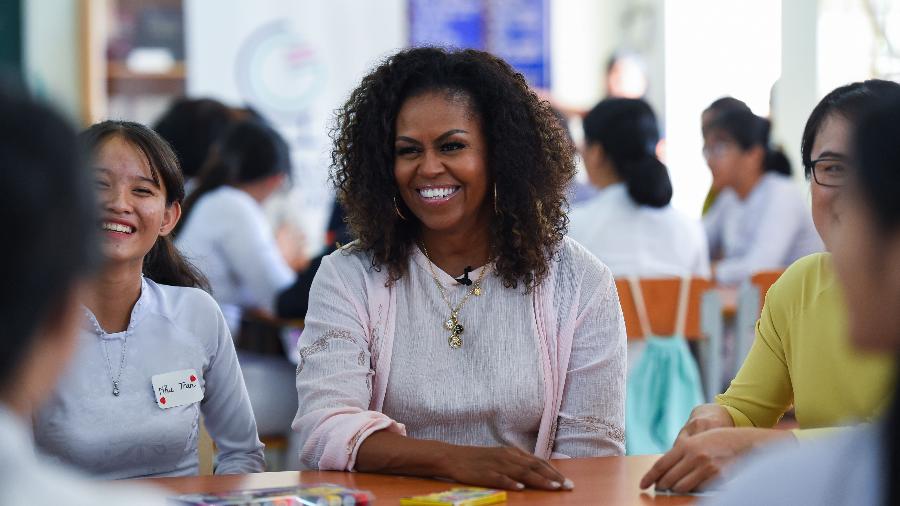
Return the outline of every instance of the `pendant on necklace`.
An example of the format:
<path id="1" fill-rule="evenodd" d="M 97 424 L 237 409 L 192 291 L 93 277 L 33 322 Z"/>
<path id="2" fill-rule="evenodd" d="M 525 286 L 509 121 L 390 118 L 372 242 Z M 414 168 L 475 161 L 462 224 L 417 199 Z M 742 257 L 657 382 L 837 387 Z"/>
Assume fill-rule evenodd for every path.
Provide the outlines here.
<path id="1" fill-rule="evenodd" d="M 473 289 L 473 295 L 477 296 L 481 296 L 482 295 L 482 291 L 480 287 L 481 286 L 476 285 L 475 286 Z"/>
<path id="2" fill-rule="evenodd" d="M 113 387 L 112 394 L 117 397 L 121 394 L 120 393 L 118 386 L 118 381 L 114 381 L 113 383 Z"/>
<path id="3" fill-rule="evenodd" d="M 452 314 L 444 323 L 444 328 L 452 333 L 448 338 L 448 343 L 451 348 L 456 349 L 460 348 L 462 344 L 461 335 L 464 331 L 464 327 L 459 322 L 456 314 Z"/>

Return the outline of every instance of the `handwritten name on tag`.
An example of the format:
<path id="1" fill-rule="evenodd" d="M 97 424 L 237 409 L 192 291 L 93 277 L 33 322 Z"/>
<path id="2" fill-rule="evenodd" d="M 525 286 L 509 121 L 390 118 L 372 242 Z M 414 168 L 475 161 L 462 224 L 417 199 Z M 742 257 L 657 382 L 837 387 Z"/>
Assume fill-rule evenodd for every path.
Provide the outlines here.
<path id="1" fill-rule="evenodd" d="M 199 384 L 199 378 L 195 370 L 190 369 L 156 375 L 152 377 L 152 384 L 157 404 L 161 409 L 166 409 L 178 407 L 201 401 L 203 397 L 203 391 Z"/>

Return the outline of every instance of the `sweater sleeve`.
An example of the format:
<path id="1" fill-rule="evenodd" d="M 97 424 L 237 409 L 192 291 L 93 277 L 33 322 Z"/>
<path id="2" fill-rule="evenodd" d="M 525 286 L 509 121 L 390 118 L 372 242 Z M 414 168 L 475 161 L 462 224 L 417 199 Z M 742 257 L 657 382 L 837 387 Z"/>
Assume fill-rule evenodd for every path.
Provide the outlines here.
<path id="1" fill-rule="evenodd" d="M 624 322 L 614 281 L 611 271 L 595 259 L 590 259 L 586 268 L 573 339 L 571 355 L 558 420 L 553 453 L 554 457 L 588 457 L 624 455 L 625 448 L 624 427 L 626 348 L 626 336 Z"/>
<path id="2" fill-rule="evenodd" d="M 215 307 L 218 329 L 214 352 L 205 374 L 205 387 L 204 398 L 201 404 L 205 424 L 217 447 L 216 474 L 241 474 L 265 471 L 264 447 L 258 436 L 256 422 L 228 326 L 221 312 Z M 210 303 L 215 306 L 213 300 L 209 299 Z"/>
<path id="3" fill-rule="evenodd" d="M 341 275 L 353 273 L 356 266 L 342 265 L 340 269 L 334 264 L 352 261 L 342 250 L 324 258 L 312 285 L 305 329 L 298 344 L 299 354 L 296 382 L 298 394 L 298 411 L 291 427 L 300 435 L 300 463 L 307 468 L 325 470 L 353 470 L 359 445 L 371 434 L 382 429 L 405 435 L 405 427 L 379 412 L 370 409 L 374 371 L 371 366 L 371 357 L 368 345 L 370 328 L 366 309 L 361 300 L 365 295 L 364 283 L 350 284 Z"/>

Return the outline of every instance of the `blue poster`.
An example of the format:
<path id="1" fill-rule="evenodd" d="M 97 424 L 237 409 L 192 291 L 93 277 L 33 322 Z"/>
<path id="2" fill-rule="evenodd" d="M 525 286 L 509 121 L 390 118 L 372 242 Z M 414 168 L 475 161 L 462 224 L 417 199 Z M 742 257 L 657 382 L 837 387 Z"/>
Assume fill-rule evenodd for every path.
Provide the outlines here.
<path id="1" fill-rule="evenodd" d="M 546 89 L 550 86 L 549 10 L 548 0 L 409 0 L 410 42 L 412 46 L 433 45 L 486 50 L 504 59 L 523 75 L 532 86 Z"/>

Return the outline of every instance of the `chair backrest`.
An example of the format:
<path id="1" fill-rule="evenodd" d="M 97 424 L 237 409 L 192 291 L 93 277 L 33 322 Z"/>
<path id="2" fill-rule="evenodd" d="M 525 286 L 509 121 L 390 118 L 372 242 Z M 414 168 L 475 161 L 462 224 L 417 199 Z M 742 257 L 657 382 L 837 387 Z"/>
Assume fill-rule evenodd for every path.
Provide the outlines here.
<path id="1" fill-rule="evenodd" d="M 750 280 L 751 284 L 757 287 L 759 291 L 759 307 L 762 308 L 767 293 L 769 289 L 780 277 L 785 270 L 780 270 L 761 271 L 752 275 Z"/>
<path id="2" fill-rule="evenodd" d="M 682 280 L 678 278 L 643 278 L 638 280 L 650 322 L 650 327 L 654 335 L 666 336 L 675 333 L 679 298 Z M 701 301 L 703 294 L 713 286 L 711 280 L 700 278 L 692 278 L 690 284 L 684 334 L 687 339 L 696 340 L 705 338 L 701 329 Z M 646 337 L 642 329 L 635 300 L 628 279 L 622 278 L 615 281 L 623 313 L 628 339 L 641 339 Z"/>
<path id="3" fill-rule="evenodd" d="M 215 457 L 215 445 L 206 428 L 202 416 L 201 418 L 199 432 L 198 448 L 199 454 L 199 474 L 202 476 L 208 476 L 213 474 L 213 464 Z"/>

